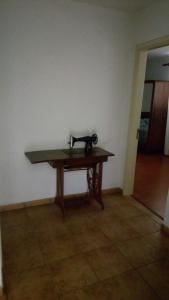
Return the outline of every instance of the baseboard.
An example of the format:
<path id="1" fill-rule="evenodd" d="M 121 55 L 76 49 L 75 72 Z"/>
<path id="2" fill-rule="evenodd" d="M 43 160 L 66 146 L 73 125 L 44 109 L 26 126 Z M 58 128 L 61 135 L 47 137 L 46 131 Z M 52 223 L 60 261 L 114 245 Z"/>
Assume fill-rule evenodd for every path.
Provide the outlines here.
<path id="1" fill-rule="evenodd" d="M 169 236 L 169 227 L 163 224 L 162 223 L 161 229 L 163 232 Z"/>
<path id="2" fill-rule="evenodd" d="M 41 199 L 29 201 L 27 202 L 17 203 L 13 204 L 5 205 L 0 206 L 0 212 L 9 211 L 20 209 L 22 209 L 26 207 L 29 207 L 42 205 L 54 203 L 55 199 L 56 198 L 44 198 L 46 199 Z M 108 189 L 103 189 L 102 192 L 104 196 L 107 195 L 122 194 L 122 189 L 120 188 L 112 188 Z M 84 197 L 88 194 L 86 193 L 81 193 L 77 194 L 65 195 L 64 198 L 66 200 L 70 200 L 78 198 Z"/>
<path id="3" fill-rule="evenodd" d="M 116 188 L 103 189 L 102 192 L 103 195 L 112 195 L 117 194 L 122 195 L 123 194 L 123 190 L 120 188 L 116 187 Z"/>
<path id="4" fill-rule="evenodd" d="M 24 207 L 28 207 L 37 206 L 49 204 L 54 203 L 54 200 L 56 199 L 52 198 L 47 198 L 43 199 L 29 201 L 24 203 Z"/>
<path id="5" fill-rule="evenodd" d="M 102 191 L 102 195 L 104 196 L 109 195 L 120 194 L 121 196 L 122 192 L 122 189 L 120 188 L 111 188 L 109 189 L 103 189 Z M 83 197 L 82 198 L 87 196 L 87 193 L 78 193 L 80 194 L 75 194 L 65 195 L 64 198 L 66 200 L 72 200 L 74 198 L 79 198 Z"/>
<path id="6" fill-rule="evenodd" d="M 25 208 L 26 207 L 38 206 L 41 205 L 50 204 L 54 202 L 54 198 L 46 198 L 44 199 L 34 200 L 26 202 L 18 203 L 13 204 L 5 205 L 0 206 L 0 212 L 16 210 Z"/>

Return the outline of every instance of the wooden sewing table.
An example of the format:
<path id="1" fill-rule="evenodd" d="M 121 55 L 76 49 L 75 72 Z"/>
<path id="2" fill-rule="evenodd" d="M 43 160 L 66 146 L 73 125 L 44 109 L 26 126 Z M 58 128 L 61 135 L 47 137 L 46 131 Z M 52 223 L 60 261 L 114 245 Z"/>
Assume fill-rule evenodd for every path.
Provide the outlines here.
<path id="1" fill-rule="evenodd" d="M 102 179 L 103 163 L 107 161 L 109 156 L 115 156 L 113 154 L 96 146 L 90 154 L 86 155 L 83 149 L 72 149 L 74 150 L 67 149 L 45 150 L 40 151 L 26 152 L 25 154 L 31 163 L 33 164 L 45 162 L 49 163 L 52 167 L 56 169 L 57 178 L 56 183 L 57 190 L 55 199 L 59 205 L 61 209 L 63 216 L 65 215 L 64 194 L 64 172 L 67 171 L 81 170 L 83 169 L 87 170 L 88 195 L 89 198 L 94 198 L 100 204 L 102 209 L 104 209 L 104 204 L 102 198 Z"/>

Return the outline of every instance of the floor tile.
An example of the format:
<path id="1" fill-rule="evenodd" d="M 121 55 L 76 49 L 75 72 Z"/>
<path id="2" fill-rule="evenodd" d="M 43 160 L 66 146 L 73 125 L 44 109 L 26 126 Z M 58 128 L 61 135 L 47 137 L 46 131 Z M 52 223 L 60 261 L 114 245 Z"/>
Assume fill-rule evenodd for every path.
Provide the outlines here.
<path id="1" fill-rule="evenodd" d="M 88 202 L 86 203 L 80 200 L 80 204 L 78 204 L 79 199 L 77 199 L 73 201 L 77 203 L 73 205 L 72 203 L 72 205 L 68 204 L 70 200 L 67 200 L 66 207 L 66 212 L 67 216 L 72 217 L 76 215 L 79 216 L 88 214 L 88 213 L 100 211 L 101 209 L 98 203 L 93 199 L 88 203 Z"/>
<path id="2" fill-rule="evenodd" d="M 67 293 L 61 296 L 60 299 L 61 300 L 97 300 L 95 299 L 102 300 L 110 300 L 110 298 L 108 298 L 108 293 L 107 295 L 104 288 L 104 284 L 101 282 L 99 282 L 95 284 L 82 289 L 73 291 L 74 292 Z"/>
<path id="3" fill-rule="evenodd" d="M 123 219 L 124 218 L 128 218 L 136 216 L 139 216 L 144 214 L 147 215 L 149 214 L 149 210 L 139 203 L 133 198 L 128 196 L 123 196 L 119 195 L 118 197 L 116 196 L 114 200 L 114 197 L 110 196 L 106 199 L 106 202 L 108 207 L 113 209 L 112 212 L 116 215 Z"/>
<path id="4" fill-rule="evenodd" d="M 140 211 L 140 206 L 137 206 L 136 202 L 135 204 L 136 201 L 133 197 L 129 196 L 122 196 L 122 195 L 118 197 L 118 201 L 119 205 L 127 205 L 137 207 Z M 142 208 L 142 205 L 141 206 Z"/>
<path id="5" fill-rule="evenodd" d="M 139 272 L 147 283 L 151 286 L 160 297 L 160 298 L 164 300 L 168 300 L 169 298 L 169 262 L 168 260 L 164 260 L 149 265 L 145 267 L 138 270 Z"/>
<path id="6" fill-rule="evenodd" d="M 66 224 L 68 231 L 69 229 L 70 234 L 79 234 L 84 231 L 96 228 L 96 225 L 94 217 L 96 215 L 91 213 L 89 214 L 88 214 L 77 216 L 72 217 L 65 220 L 65 226 Z"/>
<path id="7" fill-rule="evenodd" d="M 54 226 L 57 224 L 63 224 L 63 218 L 60 213 L 55 204 L 54 208 L 53 205 L 45 205 L 43 206 L 37 207 L 33 207 L 27 208 L 27 213 L 30 219 L 34 229 L 37 231 L 41 229 L 42 228 L 44 228 L 49 225 Z M 45 208 L 46 206 L 46 211 L 45 209 L 44 206 Z"/>
<path id="8" fill-rule="evenodd" d="M 112 209 L 110 208 L 114 209 L 118 207 L 116 206 L 119 206 L 120 202 L 120 199 L 123 197 L 120 195 L 114 195 L 113 197 L 110 195 L 105 195 L 103 198 L 104 203 L 106 210 L 107 208 Z"/>
<path id="9" fill-rule="evenodd" d="M 156 215 L 149 209 L 135 199 L 131 197 L 129 197 L 133 199 L 133 202 L 132 202 L 134 206 L 138 208 L 138 209 L 142 211 L 143 214 L 148 216 L 150 217 L 157 222 L 157 223 L 162 224 L 163 220 L 162 218 Z"/>
<path id="10" fill-rule="evenodd" d="M 133 205 L 138 208 L 138 209 L 142 211 L 143 215 L 144 214 L 150 215 L 148 216 L 154 215 L 150 209 L 149 209 L 140 202 L 135 199 L 134 197 L 130 196 L 127 197 L 130 198 L 132 201 L 132 205 Z"/>
<path id="11" fill-rule="evenodd" d="M 128 300 L 157 299 L 153 291 L 155 283 L 150 283 L 152 270 L 147 271 L 150 277 L 142 279 L 144 268 L 164 258 L 168 259 L 169 247 L 169 239 L 160 230 L 160 224 L 150 212 L 131 198 L 119 196 L 105 196 L 105 210 L 101 210 L 97 203 L 92 203 L 88 206 L 68 209 L 64 220 L 59 210 L 55 204 L 27 208 L 15 211 L 1 213 L 4 274 L 5 284 L 8 300 L 38 300 L 42 299 L 49 300 L 86 300 L 105 299 Z M 159 291 L 160 297 L 165 297 L 168 289 L 167 285 L 168 267 L 164 266 L 164 295 Z M 161 268 L 156 266 L 155 270 L 157 279 L 162 282 L 160 275 Z"/>
<path id="12" fill-rule="evenodd" d="M 124 272 L 131 269 L 132 268 L 125 257 L 115 248 L 113 247 L 102 247 L 104 248 L 99 248 L 95 250 L 86 253 L 86 258 L 92 268 L 99 279 L 102 280 Z"/>
<path id="13" fill-rule="evenodd" d="M 39 245 L 36 240 L 32 239 L 28 240 L 24 243 L 20 243 L 17 247 L 16 249 L 12 249 L 8 248 L 9 249 L 4 249 L 3 257 L 4 267 L 7 273 L 8 272 L 21 272 L 25 270 L 29 270 L 33 268 L 42 266 L 44 265 L 44 261 L 42 253 L 40 248 Z"/>
<path id="14" fill-rule="evenodd" d="M 104 286 L 107 294 L 109 295 L 109 299 L 122 300 L 155 300 L 159 299 L 156 295 L 155 293 L 135 271 L 131 271 L 124 273 L 115 277 L 104 282 Z"/>
<path id="15" fill-rule="evenodd" d="M 51 275 L 47 269 L 45 268 L 40 268 L 22 273 L 18 273 L 17 275 L 9 276 L 8 277 L 7 287 L 8 291 L 8 300 L 40 300 L 44 299 L 49 300 L 59 300 L 58 295 L 56 292 L 56 286 L 54 290 L 54 288 L 51 282 Z"/>
<path id="16" fill-rule="evenodd" d="M 33 219 L 43 219 L 47 217 L 56 216 L 59 218 L 60 214 L 58 213 L 60 212 L 58 207 L 54 204 L 46 204 L 48 205 L 44 205 L 28 207 L 27 206 L 26 210 L 29 217 Z"/>
<path id="17" fill-rule="evenodd" d="M 111 239 L 113 243 L 116 243 L 120 241 L 123 241 L 138 237 L 139 236 L 138 232 L 137 232 L 129 225 L 123 221 L 117 221 L 117 220 L 107 224 L 103 225 L 101 228 L 102 232 L 109 238 Z"/>
<path id="18" fill-rule="evenodd" d="M 54 262 L 51 264 L 51 268 L 53 272 L 53 279 L 54 283 L 58 286 L 59 292 L 62 294 L 66 292 L 70 291 L 74 289 L 84 287 L 91 284 L 96 283 L 97 279 L 94 273 L 87 262 L 84 256 L 82 255 L 78 255 L 80 256 L 76 256 L 62 260 L 63 261 Z"/>
<path id="19" fill-rule="evenodd" d="M 56 238 L 50 241 L 50 240 L 46 243 L 41 242 L 41 247 L 44 257 L 45 261 L 49 263 L 49 262 L 62 259 L 67 258 L 79 253 L 80 251 L 72 237 L 67 235 L 63 235 L 63 236 L 56 237 Z"/>
<path id="20" fill-rule="evenodd" d="M 2 246 L 4 250 L 13 249 L 17 248 L 20 243 L 24 243 L 28 240 L 35 237 L 33 232 L 31 231 L 33 230 L 25 230 L 25 227 L 19 226 L 13 226 L 11 230 L 11 228 L 7 228 L 2 230 Z"/>
<path id="21" fill-rule="evenodd" d="M 140 266 L 146 265 L 156 260 L 160 259 L 162 254 L 157 250 L 157 248 L 150 244 L 152 243 L 148 242 L 147 242 L 145 238 L 138 238 L 134 239 L 118 243 L 117 246 L 123 255 L 124 255 L 134 268 L 136 268 Z"/>
<path id="22" fill-rule="evenodd" d="M 81 234 L 74 234 L 72 237 L 77 245 L 80 251 L 84 252 L 92 250 L 100 247 L 107 246 L 111 245 L 113 243 L 98 229 L 92 230 L 90 229 L 85 230 L 87 231 L 81 232 Z"/>
<path id="23" fill-rule="evenodd" d="M 32 225 L 25 209 L 17 209 L 19 210 L 15 210 L 7 212 L 3 212 L 1 215 L 1 221 L 2 229 L 5 229 L 10 228 L 14 226 L 21 226 L 25 228 L 25 229 L 29 229 L 32 228 Z"/>
<path id="24" fill-rule="evenodd" d="M 125 218 L 129 218 L 133 217 L 142 216 L 143 214 L 143 212 L 139 209 L 133 205 L 127 204 L 128 203 L 124 203 L 120 205 L 117 210 L 116 210 L 113 212 L 119 216 L 124 219 Z"/>
<path id="25" fill-rule="evenodd" d="M 161 231 L 158 232 L 144 236 L 144 240 L 145 239 L 147 243 L 151 244 L 159 253 L 160 258 L 161 257 L 168 258 L 169 250 L 169 239 L 168 235 L 167 235 Z"/>
<path id="26" fill-rule="evenodd" d="M 67 227 L 64 223 L 65 222 L 52 223 L 52 225 L 49 221 L 46 225 L 46 223 L 41 225 L 42 226 L 36 226 L 35 229 L 34 234 L 39 242 L 42 244 L 50 243 L 51 241 L 55 241 L 56 238 L 64 235 L 68 235 L 69 233 L 69 231 Z"/>
<path id="27" fill-rule="evenodd" d="M 160 231 L 161 225 L 151 218 L 152 217 L 146 216 L 137 216 L 139 217 L 134 217 L 129 219 L 128 222 L 129 225 L 136 231 L 140 234 L 144 234 L 151 233 L 155 232 Z"/>
<path id="28" fill-rule="evenodd" d="M 115 212 L 111 210 L 113 209 L 106 208 L 106 209 L 96 213 L 93 213 L 92 215 L 93 225 L 94 223 L 96 227 L 98 227 L 102 226 L 106 224 L 117 223 L 118 225 L 120 221 L 121 223 L 123 219 L 119 213 L 119 215 L 114 213 Z"/>

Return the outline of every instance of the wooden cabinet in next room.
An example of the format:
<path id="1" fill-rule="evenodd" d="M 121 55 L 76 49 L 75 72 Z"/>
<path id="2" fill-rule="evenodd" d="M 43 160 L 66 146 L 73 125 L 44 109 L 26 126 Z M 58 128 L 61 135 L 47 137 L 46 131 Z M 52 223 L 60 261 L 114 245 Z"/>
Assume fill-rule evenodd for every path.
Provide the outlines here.
<path id="1" fill-rule="evenodd" d="M 159 153 L 163 154 L 164 152 L 165 134 L 166 130 L 167 116 L 168 110 L 169 88 L 169 81 L 159 81 L 150 80 L 146 81 L 145 80 L 142 108 L 140 124 L 139 136 L 138 151 L 145 153 Z"/>

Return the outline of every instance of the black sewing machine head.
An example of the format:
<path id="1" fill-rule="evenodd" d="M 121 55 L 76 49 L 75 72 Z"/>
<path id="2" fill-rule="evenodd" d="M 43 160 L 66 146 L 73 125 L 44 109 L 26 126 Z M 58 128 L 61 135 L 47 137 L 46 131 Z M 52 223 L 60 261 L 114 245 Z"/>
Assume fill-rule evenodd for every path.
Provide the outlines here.
<path id="1" fill-rule="evenodd" d="M 85 153 L 87 154 L 91 153 L 93 148 L 93 144 L 97 144 L 98 140 L 98 138 L 97 134 L 94 134 L 90 136 L 85 136 L 77 138 L 71 135 L 70 137 L 69 146 L 70 144 L 70 149 L 73 149 L 73 147 L 76 141 L 77 142 L 85 142 Z"/>

